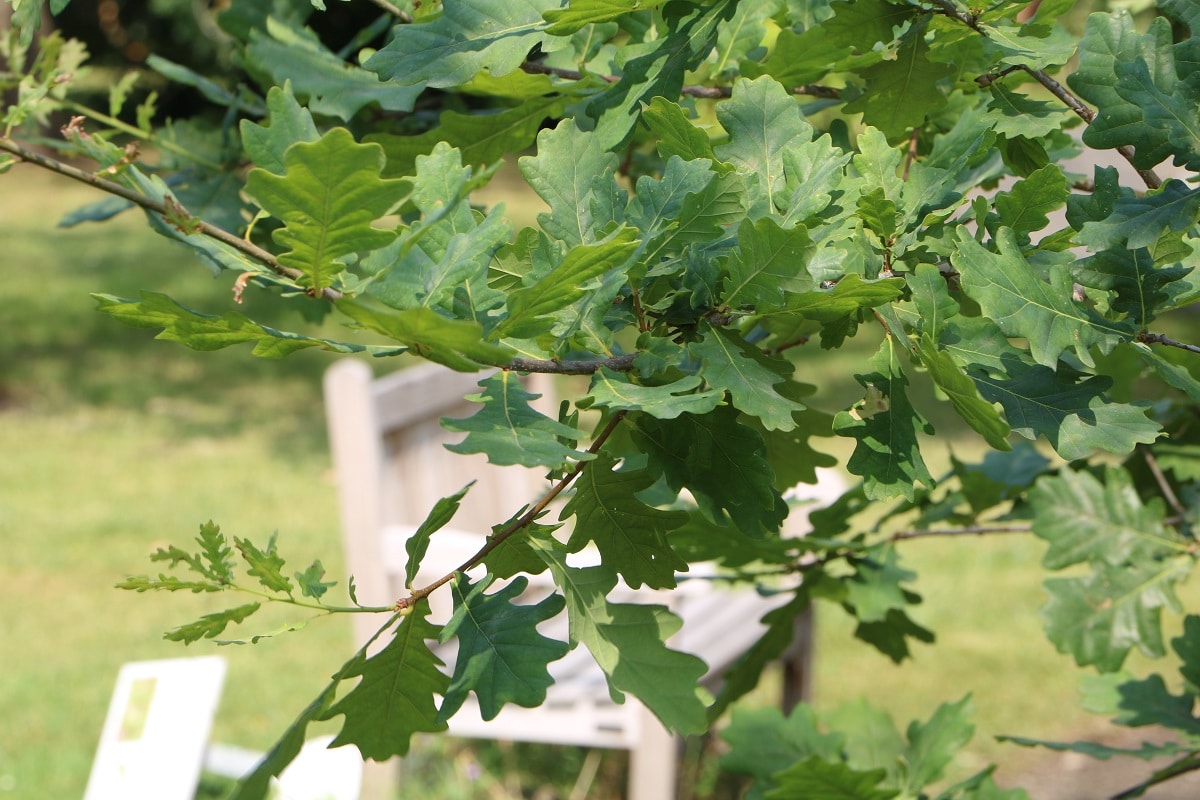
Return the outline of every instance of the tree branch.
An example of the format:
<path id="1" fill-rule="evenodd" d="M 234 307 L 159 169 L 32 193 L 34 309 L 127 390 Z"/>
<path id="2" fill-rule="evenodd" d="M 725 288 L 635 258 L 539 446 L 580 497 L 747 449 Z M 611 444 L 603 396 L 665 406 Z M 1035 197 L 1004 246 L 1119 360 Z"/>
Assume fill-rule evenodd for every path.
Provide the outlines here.
<path id="1" fill-rule="evenodd" d="M 1155 457 L 1149 448 L 1139 444 L 1138 448 L 1167 502 L 1180 518 L 1186 517 L 1186 509 L 1182 504 L 1167 480 Z"/>
<path id="2" fill-rule="evenodd" d="M 569 80 L 581 80 L 586 74 L 580 71 L 553 67 L 537 62 L 527 61 L 521 65 L 521 69 L 530 74 L 539 74 L 550 75 Z M 685 85 L 680 91 L 681 95 L 709 99 L 724 99 L 732 96 L 732 87 L 720 87 Z M 835 99 L 840 98 L 840 90 L 834 87 L 812 84 L 794 87 L 790 90 L 793 94 Z M 594 76 L 610 84 L 620 81 L 620 76 L 594 74 Z"/>
<path id="3" fill-rule="evenodd" d="M 625 354 L 608 358 L 571 361 L 541 360 L 536 359 L 516 358 L 501 368 L 521 372 L 567 375 L 590 375 L 604 368 L 619 372 L 626 372 L 631 370 L 638 354 Z"/>
<path id="4" fill-rule="evenodd" d="M 164 217 L 178 216 L 181 212 L 190 218 L 197 232 L 231 247 L 261 264 L 274 273 L 292 280 L 299 280 L 304 274 L 299 270 L 281 265 L 273 254 L 242 238 L 191 215 L 174 198 L 170 198 L 175 207 L 169 210 L 166 204 L 150 198 L 119 184 L 33 151 L 6 137 L 0 137 L 0 149 L 8 152 L 21 160 L 121 198 L 146 210 Z M 327 287 L 321 293 L 323 298 L 332 302 L 343 297 L 342 293 Z"/>
<path id="5" fill-rule="evenodd" d="M 893 533 L 888 539 L 892 542 L 913 539 L 946 536 L 981 535 L 999 533 L 1027 533 L 1031 531 L 1031 525 L 1027 524 L 999 525 L 982 525 L 953 528 L 909 530 L 904 530 Z"/>
<path id="6" fill-rule="evenodd" d="M 484 558 L 512 536 L 532 524 L 556 497 L 568 487 L 585 469 L 589 461 L 579 460 L 569 473 L 560 479 L 533 505 L 523 514 L 500 531 L 490 536 L 480 550 L 453 570 L 425 587 L 412 591 L 408 596 L 396 601 L 395 608 L 398 612 L 408 609 L 454 578 L 455 574 L 466 571 L 480 564 Z M 595 456 L 626 415 L 626 411 L 618 411 L 609 420 L 605 427 L 592 443 L 587 452 Z"/>
<path id="7" fill-rule="evenodd" d="M 1139 333 L 1136 337 L 1136 341 L 1149 344 L 1159 344 L 1179 348 L 1192 353 L 1200 354 L 1200 346 L 1193 345 L 1176 341 L 1165 335 L 1161 334 L 1156 334 L 1146 331 Z"/>

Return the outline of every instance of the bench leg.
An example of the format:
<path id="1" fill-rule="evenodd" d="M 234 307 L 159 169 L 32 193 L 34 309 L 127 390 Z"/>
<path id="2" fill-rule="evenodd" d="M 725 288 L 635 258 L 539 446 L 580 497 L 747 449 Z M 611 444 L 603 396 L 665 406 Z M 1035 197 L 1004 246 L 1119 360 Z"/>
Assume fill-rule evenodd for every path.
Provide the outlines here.
<path id="1" fill-rule="evenodd" d="M 642 708 L 641 739 L 637 748 L 630 753 L 629 785 L 628 800 L 674 800 L 676 787 L 676 777 L 678 768 L 676 739 L 649 710 Z"/>

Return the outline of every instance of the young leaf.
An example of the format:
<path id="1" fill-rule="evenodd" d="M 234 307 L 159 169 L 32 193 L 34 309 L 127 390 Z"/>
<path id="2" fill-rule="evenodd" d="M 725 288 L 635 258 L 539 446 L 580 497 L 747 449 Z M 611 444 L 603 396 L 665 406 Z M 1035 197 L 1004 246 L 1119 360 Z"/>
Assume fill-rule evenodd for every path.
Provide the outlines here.
<path id="1" fill-rule="evenodd" d="M 576 520 L 567 548 L 571 552 L 578 552 L 590 541 L 595 543 L 604 565 L 618 573 L 631 588 L 637 589 L 643 584 L 656 589 L 672 588 L 676 585 L 675 572 L 688 570 L 688 564 L 671 547 L 666 533 L 687 523 L 688 513 L 676 510 L 661 510 L 641 502 L 635 495 L 653 485 L 655 478 L 644 470 L 614 471 L 615 463 L 610 456 L 602 454 L 585 469 L 574 485 L 574 493 L 562 512 L 562 517 L 574 516 Z"/>
<path id="2" fill-rule="evenodd" d="M 429 546 L 432 535 L 449 523 L 458 509 L 463 498 L 476 481 L 471 481 L 455 494 L 439 499 L 426 517 L 411 536 L 405 540 L 405 549 L 408 556 L 405 568 L 405 586 L 412 586 Z"/>
<path id="3" fill-rule="evenodd" d="M 232 551 L 226 538 L 220 531 L 220 527 L 211 521 L 200 526 L 200 531 L 197 540 L 201 548 L 199 554 L 202 561 L 207 566 L 203 573 L 212 580 L 222 584 L 229 584 L 232 580 Z"/>
<path id="4" fill-rule="evenodd" d="M 623 15 L 636 11 L 653 9 L 665 4 L 668 0 L 570 0 L 564 8 L 547 11 L 544 16 L 550 24 L 546 32 L 558 36 L 573 34 L 588 25 L 617 19 Z"/>
<path id="5" fill-rule="evenodd" d="M 875 371 L 865 374 L 856 374 L 855 378 L 866 391 L 866 398 L 849 412 L 843 411 L 835 415 L 834 428 L 838 435 L 855 438 L 857 442 L 853 453 L 846 465 L 849 472 L 863 477 L 866 494 L 869 499 L 879 500 L 902 495 L 910 501 L 914 498 L 918 480 L 931 488 L 934 482 L 921 455 L 917 435 L 920 431 L 932 435 L 933 428 L 910 404 L 905 391 L 908 382 L 899 363 L 897 348 L 890 336 L 868 364 Z"/>
<path id="6" fill-rule="evenodd" d="M 426 640 L 437 639 L 439 629 L 427 621 L 428 606 L 421 602 L 402 620 L 385 649 L 367 658 L 362 651 L 335 676 L 341 680 L 361 676 L 360 683 L 319 717 L 325 720 L 340 715 L 345 717 L 341 731 L 330 747 L 352 744 L 356 746 L 364 758 L 383 761 L 393 756 L 407 754 L 414 733 L 445 731 L 446 723 L 439 719 L 434 696 L 445 694 L 450 680 L 439 670 L 443 663 L 428 647 Z"/>
<path id="7" fill-rule="evenodd" d="M 430 308 L 420 307 L 403 310 L 396 310 L 366 298 L 343 298 L 336 303 L 337 308 L 363 327 L 376 331 L 402 344 L 406 348 L 392 348 L 390 355 L 409 349 L 415 354 L 458 371 L 475 373 L 483 365 L 502 366 L 510 363 L 514 354 L 507 347 L 485 341 L 482 328 L 478 322 L 446 318 Z"/>
<path id="8" fill-rule="evenodd" d="M 492 582 L 487 578 L 472 586 L 467 575 L 460 575 L 453 585 L 456 610 L 439 635 L 443 643 L 455 636 L 459 645 L 454 671 L 438 715 L 439 721 L 447 721 L 459 710 L 469 691 L 475 691 L 483 720 L 494 719 L 506 702 L 531 708 L 545 703 L 547 688 L 554 682 L 545 665 L 564 656 L 569 650 L 567 645 L 540 635 L 535 625 L 558 614 L 564 607 L 562 595 L 552 594 L 535 605 L 517 605 L 512 601 L 524 592 L 528 582 L 522 575 L 492 595 L 483 594 Z"/>
<path id="9" fill-rule="evenodd" d="M 619 163 L 618 155 L 606 150 L 593 132 L 582 132 L 574 122 L 564 121 L 555 128 L 543 130 L 537 137 L 537 155 L 522 157 L 518 163 L 521 173 L 529 184 L 550 207 L 550 212 L 538 214 L 538 222 L 546 234 L 569 245 L 577 245 L 595 240 L 599 226 L 595 220 L 594 200 L 607 194 L 615 184 L 612 177 Z"/>
<path id="10" fill-rule="evenodd" d="M 907 735 L 909 744 L 904 756 L 907 769 L 904 790 L 908 796 L 917 796 L 922 789 L 941 778 L 945 769 L 973 736 L 975 726 L 967 720 L 972 711 L 971 695 L 967 695 L 956 703 L 942 703 L 926 723 L 913 722 L 908 726 Z"/>
<path id="11" fill-rule="evenodd" d="M 293 93 L 291 84 L 289 80 L 281 86 L 273 86 L 267 94 L 268 124 L 257 124 L 244 119 L 240 125 L 240 131 L 246 151 L 256 166 L 281 177 L 286 171 L 285 155 L 288 148 L 296 142 L 314 142 L 320 136 L 309 110 L 300 106 Z"/>
<path id="12" fill-rule="evenodd" d="M 678 104 L 660 96 L 653 98 L 642 113 L 642 122 L 658 137 L 656 145 L 661 156 L 668 159 L 673 156 L 680 156 L 686 163 L 701 159 L 717 162 L 709 135 L 691 121 Z"/>
<path id="13" fill-rule="evenodd" d="M 393 240 L 395 233 L 373 227 L 371 223 L 388 212 L 399 199 L 402 183 L 379 178 L 384 162 L 383 150 L 377 145 L 356 143 L 349 131 L 336 127 L 314 143 L 301 142 L 293 145 L 284 154 L 286 173 L 281 176 L 257 168 L 247 176 L 246 191 L 268 212 L 282 221 L 285 227 L 273 233 L 273 240 L 290 249 L 279 257 L 279 263 L 304 272 L 301 283 L 316 294 L 333 284 L 334 275 L 345 268 L 344 257 L 381 248 Z"/>
<path id="14" fill-rule="evenodd" d="M 454 453 L 485 453 L 490 463 L 504 465 L 520 464 L 529 467 L 540 466 L 557 469 L 574 460 L 585 460 L 592 457 L 563 444 L 563 440 L 576 441 L 582 437 L 580 431 L 552 419 L 531 408 L 529 401 L 538 397 L 522 389 L 519 378 L 507 371 L 501 371 L 479 382 L 484 392 L 468 399 L 483 403 L 483 408 L 472 417 L 460 419 L 442 419 L 442 426 L 449 430 L 468 433 L 463 441 L 447 447 Z"/>
<path id="15" fill-rule="evenodd" d="M 336 585 L 336 581 L 323 581 L 322 579 L 325 575 L 325 569 L 320 560 L 315 560 L 305 571 L 293 573 L 303 595 L 319 601 L 330 588 Z"/>
<path id="16" fill-rule="evenodd" d="M 759 785 L 770 785 L 772 776 L 808 757 L 817 756 L 829 762 L 840 757 L 845 736 L 839 732 L 824 732 L 811 706 L 800 703 L 785 717 L 778 708 L 734 708 L 728 725 L 720 731 L 720 736 L 730 748 L 719 757 L 721 770 L 753 776 Z"/>
<path id="17" fill-rule="evenodd" d="M 204 638 L 214 638 L 222 633 L 229 624 L 239 624 L 258 610 L 262 606 L 258 601 L 222 611 L 203 615 L 199 620 L 176 628 L 166 633 L 163 638 L 172 641 L 177 641 L 189 644 Z"/>
<path id="18" fill-rule="evenodd" d="M 272 535 L 265 550 L 261 550 L 247 539 L 234 538 L 234 543 L 249 567 L 248 573 L 259 580 L 260 584 L 271 591 L 291 594 L 293 587 L 291 581 L 281 573 L 285 561 L 276 551 L 274 535 Z"/>

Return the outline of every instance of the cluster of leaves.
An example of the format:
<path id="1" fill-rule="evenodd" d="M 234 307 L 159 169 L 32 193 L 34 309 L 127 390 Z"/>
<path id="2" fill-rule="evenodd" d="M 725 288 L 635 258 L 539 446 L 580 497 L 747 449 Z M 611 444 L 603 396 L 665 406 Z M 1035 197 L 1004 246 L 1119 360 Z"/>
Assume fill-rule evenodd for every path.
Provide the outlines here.
<path id="1" fill-rule="evenodd" d="M 342 341 L 268 327 L 233 311 L 201 312 L 149 291 L 136 300 L 98 294 L 100 311 L 198 350 L 248 343 L 264 358 L 311 348 L 381 357 L 408 354 L 483 377 L 475 416 L 443 423 L 465 435 L 454 451 L 485 454 L 496 464 L 543 468 L 569 497 L 556 522 L 530 512 L 497 526 L 476 583 L 454 574 L 401 600 L 376 654 L 360 651 L 306 710 L 238 796 L 254 797 L 297 751 L 309 721 L 344 715 L 340 738 L 374 759 L 405 752 L 414 732 L 440 730 L 473 691 L 483 714 L 544 701 L 549 663 L 583 643 L 606 674 L 614 697 L 633 694 L 675 731 L 700 732 L 752 686 L 814 600 L 837 603 L 858 618 L 857 636 L 898 661 L 933 635 L 908 616 L 918 598 L 895 550 L 904 533 L 1023 527 L 1049 542 L 1045 568 L 1071 572 L 1047 581 L 1046 635 L 1081 665 L 1116 672 L 1132 647 L 1163 656 L 1162 612 L 1195 562 L 1197 347 L 1164 333 L 1200 299 L 1196 226 L 1200 191 L 1152 172 L 1165 158 L 1186 172 L 1199 168 L 1196 9 L 1181 0 L 1166 0 L 1145 34 L 1122 11 L 1094 13 L 1078 37 L 1063 26 L 1073 2 L 961 4 L 953 0 L 676 0 L 462 0 L 394 6 L 349 42 L 328 43 L 306 25 L 314 10 L 285 0 L 233 0 L 218 18 L 243 71 L 221 82 L 159 59 L 153 67 L 200 92 L 220 113 L 150 131 L 146 110 L 134 125 L 118 120 L 129 86 L 115 89 L 109 115 L 72 105 L 69 92 L 83 52 L 52 37 L 29 57 L 40 2 L 23 0 L 3 45 L 16 102 L 6 107 L 0 152 L 86 181 L 116 195 L 72 214 L 73 224 L 141 207 L 155 230 L 192 249 L 217 275 L 232 275 L 234 298 L 256 290 L 340 316 L 359 332 Z M 693 687 L 705 663 L 665 644 L 680 622 L 666 607 L 612 602 L 617 583 L 669 591 L 692 563 L 753 580 L 804 574 L 711 702 Z M 887 749 L 908 771 L 858 756 L 854 740 L 796 733 L 812 747 L 752 772 L 782 796 L 824 780 L 866 797 L 918 796 L 965 734 L 962 704 L 947 706 Z M 843 468 L 861 481 L 814 520 L 814 536 L 783 538 L 788 490 L 838 461 L 817 448 L 825 437 L 844 437 L 853 449 Z M 513 156 L 521 177 L 546 206 L 536 226 L 514 232 L 500 207 L 477 207 L 472 196 Z M 826 387 L 804 383 L 823 353 L 855 343 L 872 350 L 856 376 L 862 400 L 822 410 Z M 172 550 L 155 557 L 196 571 L 201 580 L 133 579 L 127 588 L 226 588 L 225 553 L 211 529 L 196 555 Z M 987 455 L 935 481 L 921 447 L 954 417 Z M 18 134 L 62 109 L 82 114 L 57 146 L 98 164 L 90 173 L 32 152 Z M 535 410 L 513 372 L 590 375 L 556 420 Z M 1112 149 L 1140 172 L 1133 187 L 1109 167 L 1076 176 L 1063 165 L 1083 148 Z M 439 501 L 411 544 L 408 580 L 466 492 Z M 273 547 L 260 551 L 235 542 L 265 590 L 292 598 Z M 448 582 L 458 611 L 445 627 L 429 623 L 422 599 Z M 557 591 L 534 606 L 518 602 L 527 575 L 548 574 Z M 216 634 L 237 612 L 180 629 L 183 639 Z M 428 643 L 454 638 L 460 655 L 447 671 Z M 564 613 L 568 641 L 545 638 L 535 626 Z M 984 775 L 946 797 L 994 796 Z M 600 564 L 573 568 L 566 556 L 592 545 Z M 916 387 L 932 386 L 944 410 L 930 415 Z M 162 161 L 148 164 L 129 137 L 153 143 Z M 1053 75 L 1078 58 L 1065 88 Z"/>

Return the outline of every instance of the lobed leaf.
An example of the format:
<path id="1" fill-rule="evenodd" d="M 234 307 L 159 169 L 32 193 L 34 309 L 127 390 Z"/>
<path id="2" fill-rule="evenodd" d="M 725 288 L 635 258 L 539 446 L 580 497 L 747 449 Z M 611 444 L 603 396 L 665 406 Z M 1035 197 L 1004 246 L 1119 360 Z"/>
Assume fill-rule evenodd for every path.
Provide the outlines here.
<path id="1" fill-rule="evenodd" d="M 177 641 L 189 644 L 204 638 L 214 638 L 222 633 L 228 625 L 241 623 L 261 607 L 261 603 L 255 602 L 222 611 L 204 615 L 194 622 L 180 626 L 166 633 L 163 638 L 172 641 Z"/>
<path id="2" fill-rule="evenodd" d="M 234 538 L 234 543 L 249 567 L 248 574 L 258 579 L 261 585 L 271 591 L 291 594 L 293 586 L 290 580 L 281 573 L 285 560 L 276 552 L 274 535 L 272 536 L 265 550 L 259 548 L 247 539 Z"/>

